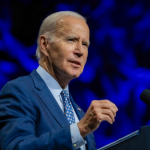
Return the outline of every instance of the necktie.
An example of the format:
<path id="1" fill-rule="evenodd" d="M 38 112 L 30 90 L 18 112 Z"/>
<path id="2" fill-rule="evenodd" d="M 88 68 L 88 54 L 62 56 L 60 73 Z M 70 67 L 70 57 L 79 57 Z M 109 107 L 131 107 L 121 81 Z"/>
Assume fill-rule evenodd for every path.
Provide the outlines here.
<path id="1" fill-rule="evenodd" d="M 64 109 L 64 113 L 70 124 L 71 125 L 73 123 L 75 123 L 75 119 L 72 107 L 69 97 L 69 92 L 68 94 L 67 90 L 62 90 L 61 95 L 63 101 Z"/>
<path id="2" fill-rule="evenodd" d="M 75 123 L 75 119 L 72 106 L 69 98 L 69 92 L 68 94 L 67 90 L 62 90 L 61 95 L 64 107 L 64 113 L 68 120 L 71 126 L 72 123 Z M 81 148 L 76 149 L 79 150 L 81 150 Z"/>

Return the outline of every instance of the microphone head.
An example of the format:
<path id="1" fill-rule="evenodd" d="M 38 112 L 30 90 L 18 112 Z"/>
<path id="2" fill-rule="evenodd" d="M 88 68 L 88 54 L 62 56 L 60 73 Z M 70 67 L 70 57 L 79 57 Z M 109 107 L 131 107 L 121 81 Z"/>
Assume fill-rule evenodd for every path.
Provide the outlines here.
<path id="1" fill-rule="evenodd" d="M 144 90 L 143 90 L 140 96 L 140 99 L 148 105 L 150 106 L 150 90 L 146 89 Z"/>

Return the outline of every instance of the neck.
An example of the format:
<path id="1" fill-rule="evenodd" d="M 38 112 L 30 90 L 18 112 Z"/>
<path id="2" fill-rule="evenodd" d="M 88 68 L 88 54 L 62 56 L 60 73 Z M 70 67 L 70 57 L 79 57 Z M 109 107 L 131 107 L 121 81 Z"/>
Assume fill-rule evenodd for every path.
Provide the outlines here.
<path id="1" fill-rule="evenodd" d="M 61 76 L 61 73 L 58 71 L 54 70 L 53 66 L 51 65 L 53 64 L 47 65 L 49 64 L 45 61 L 41 62 L 41 60 L 39 63 L 41 67 L 45 70 L 58 82 L 62 89 L 65 89 L 70 82 L 71 80 L 72 79 L 68 78 L 68 76 L 62 74 Z"/>

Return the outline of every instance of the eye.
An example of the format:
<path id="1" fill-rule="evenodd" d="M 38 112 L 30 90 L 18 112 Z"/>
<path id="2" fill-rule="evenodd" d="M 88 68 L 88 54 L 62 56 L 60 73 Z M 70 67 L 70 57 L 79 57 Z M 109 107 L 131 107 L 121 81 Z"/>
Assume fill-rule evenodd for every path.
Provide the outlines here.
<path id="1" fill-rule="evenodd" d="M 69 38 L 68 41 L 73 42 L 74 40 L 75 39 Z"/>
<path id="2" fill-rule="evenodd" d="M 88 48 L 89 47 L 88 44 L 84 43 L 82 43 L 82 45 Z"/>

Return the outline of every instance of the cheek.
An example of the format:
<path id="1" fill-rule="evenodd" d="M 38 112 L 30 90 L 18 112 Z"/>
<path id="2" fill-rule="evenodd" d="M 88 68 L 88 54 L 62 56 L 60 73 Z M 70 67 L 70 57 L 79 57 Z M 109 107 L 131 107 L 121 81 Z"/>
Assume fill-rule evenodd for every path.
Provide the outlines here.
<path id="1" fill-rule="evenodd" d="M 64 56 L 63 55 L 63 49 L 62 51 L 61 46 L 55 46 L 57 45 L 53 46 L 49 52 L 49 56 L 51 57 L 53 61 L 58 61 L 62 60 Z"/>
<path id="2" fill-rule="evenodd" d="M 60 51 L 55 52 L 55 55 L 53 59 L 56 63 L 57 62 L 58 65 L 59 63 L 59 66 L 63 67 L 68 64 L 67 63 L 67 61 L 69 57 L 70 59 L 71 55 L 66 49 L 59 49 Z"/>
<path id="3" fill-rule="evenodd" d="M 86 63 L 88 55 L 88 50 L 86 50 L 84 54 L 84 58 L 83 56 L 84 60 L 84 63 Z"/>
<path id="4" fill-rule="evenodd" d="M 65 61 L 66 60 L 67 60 L 73 57 L 73 53 L 74 47 L 73 45 L 66 45 L 62 47 L 62 53 L 61 51 L 62 57 Z"/>

